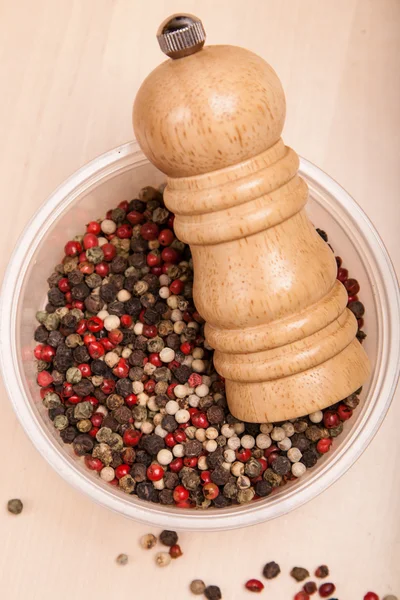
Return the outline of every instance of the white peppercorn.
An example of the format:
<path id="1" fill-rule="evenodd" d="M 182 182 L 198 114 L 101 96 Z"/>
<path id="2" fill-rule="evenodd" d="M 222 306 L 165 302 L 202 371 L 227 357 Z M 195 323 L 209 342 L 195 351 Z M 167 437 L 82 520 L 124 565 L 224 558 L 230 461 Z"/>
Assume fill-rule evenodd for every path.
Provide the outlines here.
<path id="1" fill-rule="evenodd" d="M 290 436 L 294 435 L 295 431 L 293 424 L 289 422 L 284 422 L 286 423 L 283 423 L 282 427 L 284 430 L 287 437 L 292 437 Z"/>
<path id="2" fill-rule="evenodd" d="M 272 443 L 272 441 L 269 435 L 267 434 L 260 433 L 256 438 L 256 446 L 261 449 L 266 449 L 270 447 Z"/>
<path id="3" fill-rule="evenodd" d="M 231 469 L 231 473 L 236 477 L 238 477 L 244 474 L 244 463 L 243 463 L 239 461 L 236 461 L 232 464 Z"/>
<path id="4" fill-rule="evenodd" d="M 236 456 L 235 451 L 229 448 L 226 448 L 224 451 L 223 455 L 226 462 L 231 463 L 233 463 L 235 460 Z"/>
<path id="5" fill-rule="evenodd" d="M 132 354 L 132 350 L 129 348 L 127 347 L 122 350 L 121 356 L 126 359 Z M 147 364 L 151 364 L 152 363 L 147 363 L 146 365 L 147 367 Z"/>
<path id="6" fill-rule="evenodd" d="M 154 412 L 158 412 L 160 410 L 156 402 L 155 397 L 156 396 L 151 396 L 147 402 L 147 407 L 150 411 Z"/>
<path id="7" fill-rule="evenodd" d="M 114 315 L 110 315 L 105 318 L 104 323 L 104 328 L 108 331 L 112 331 L 119 328 L 120 326 L 120 320 L 118 316 Z"/>
<path id="8" fill-rule="evenodd" d="M 133 381 L 132 384 L 132 389 L 133 393 L 137 395 L 144 391 L 144 384 L 140 381 Z"/>
<path id="9" fill-rule="evenodd" d="M 303 463 L 299 462 L 296 462 L 292 464 L 291 472 L 296 478 L 301 477 L 305 473 L 307 469 L 305 465 Z"/>
<path id="10" fill-rule="evenodd" d="M 170 291 L 168 287 L 166 286 L 164 286 L 160 288 L 159 292 L 159 296 L 163 299 L 167 299 L 170 295 Z"/>
<path id="11" fill-rule="evenodd" d="M 150 549 L 154 547 L 155 546 L 157 542 L 157 538 L 152 534 L 145 534 L 147 535 L 143 535 L 140 539 L 140 546 L 144 549 Z"/>
<path id="12" fill-rule="evenodd" d="M 249 478 L 245 475 L 239 475 L 238 479 L 237 480 L 237 487 L 240 489 L 246 489 L 250 487 L 251 486 L 251 482 Z"/>
<path id="13" fill-rule="evenodd" d="M 268 434 L 270 434 L 273 429 L 273 424 L 269 423 L 264 423 L 260 425 L 260 429 L 261 433 Z"/>
<path id="14" fill-rule="evenodd" d="M 157 425 L 154 430 L 155 434 L 159 436 L 160 437 L 165 438 L 168 432 L 164 429 L 160 426 L 162 425 Z"/>
<path id="15" fill-rule="evenodd" d="M 149 399 L 149 396 L 144 392 L 142 392 L 137 395 L 138 404 L 141 406 L 146 406 Z"/>
<path id="16" fill-rule="evenodd" d="M 162 413 L 156 413 L 158 414 L 154 415 L 153 420 L 154 426 L 156 427 L 160 425 L 161 425 L 162 420 L 164 416 Z"/>
<path id="17" fill-rule="evenodd" d="M 198 441 L 203 442 L 206 440 L 206 434 L 204 429 L 200 428 L 196 430 L 195 436 Z"/>
<path id="18" fill-rule="evenodd" d="M 188 394 L 189 390 L 187 385 L 178 384 L 174 389 L 174 393 L 176 397 L 181 399 L 186 397 Z"/>
<path id="19" fill-rule="evenodd" d="M 192 366 L 191 364 L 193 371 L 194 371 L 198 373 L 202 373 L 204 372 L 206 368 L 206 364 L 203 360 L 199 359 L 195 359 L 194 361 L 193 359 Z"/>
<path id="20" fill-rule="evenodd" d="M 116 352 L 110 351 L 105 354 L 104 361 L 110 368 L 113 368 L 117 364 L 119 360 L 119 356 Z"/>
<path id="21" fill-rule="evenodd" d="M 142 335 L 143 331 L 143 327 L 144 327 L 143 323 L 139 322 L 137 322 L 136 324 L 135 322 L 134 329 L 133 328 L 135 335 L 139 336 Z"/>
<path id="22" fill-rule="evenodd" d="M 165 407 L 167 414 L 171 415 L 175 415 L 178 411 L 180 408 L 178 402 L 174 401 L 175 400 L 171 400 L 169 401 L 168 401 Z"/>
<path id="23" fill-rule="evenodd" d="M 172 449 L 173 455 L 178 458 L 182 458 L 184 456 L 185 452 L 184 446 L 181 444 L 176 444 Z"/>
<path id="24" fill-rule="evenodd" d="M 169 363 L 174 360 L 175 356 L 175 352 L 172 348 L 165 347 L 160 351 L 159 356 L 161 361 L 167 363 Z"/>
<path id="25" fill-rule="evenodd" d="M 188 398 L 188 400 L 190 407 L 195 408 L 197 408 L 199 404 L 200 398 L 195 394 L 191 394 Z"/>
<path id="26" fill-rule="evenodd" d="M 219 433 L 217 429 L 214 427 L 208 427 L 205 431 L 206 438 L 209 439 L 214 440 L 218 437 Z"/>
<path id="27" fill-rule="evenodd" d="M 287 453 L 287 456 L 292 463 L 294 463 L 299 462 L 302 457 L 302 453 L 297 447 L 293 447 L 289 449 Z"/>
<path id="28" fill-rule="evenodd" d="M 253 436 L 245 434 L 241 439 L 241 446 L 246 449 L 251 449 L 253 448 L 255 444 L 255 440 Z"/>
<path id="29" fill-rule="evenodd" d="M 232 425 L 226 424 L 224 424 L 221 429 L 221 433 L 224 437 L 229 438 L 230 438 L 235 435 L 235 433 Z"/>
<path id="30" fill-rule="evenodd" d="M 148 421 L 145 421 L 141 424 L 140 429 L 143 434 L 149 434 L 153 432 L 154 428 L 154 424 Z"/>
<path id="31" fill-rule="evenodd" d="M 208 465 L 207 461 L 206 456 L 200 456 L 198 459 L 198 461 L 197 465 L 200 471 L 201 470 L 206 470 L 208 469 Z"/>
<path id="32" fill-rule="evenodd" d="M 272 440 L 277 441 L 275 442 L 282 441 L 286 436 L 286 434 L 283 428 L 281 427 L 274 427 L 272 431 L 271 432 L 270 436 Z"/>
<path id="33" fill-rule="evenodd" d="M 204 351 L 202 348 L 198 347 L 196 347 L 195 349 L 194 347 L 192 354 L 194 359 L 202 359 L 204 355 Z"/>
<path id="34" fill-rule="evenodd" d="M 116 230 L 117 226 L 115 222 L 110 219 L 104 219 L 101 223 L 101 231 L 107 235 L 113 234 Z"/>
<path id="35" fill-rule="evenodd" d="M 118 301 L 123 302 L 127 302 L 131 297 L 131 293 L 128 291 L 124 289 L 123 289 L 118 292 L 117 297 Z"/>
<path id="36" fill-rule="evenodd" d="M 178 334 L 176 335 L 181 335 L 184 331 L 186 328 L 186 324 L 184 321 L 180 320 L 175 322 L 173 327 L 174 333 Z"/>
<path id="37" fill-rule="evenodd" d="M 169 464 L 172 462 L 173 458 L 173 453 L 168 449 L 162 449 L 158 452 L 157 456 L 157 460 L 160 464 L 164 466 Z"/>
<path id="38" fill-rule="evenodd" d="M 201 384 L 195 388 L 195 392 L 197 396 L 201 398 L 207 396 L 209 392 L 209 387 L 203 383 Z"/>
<path id="39" fill-rule="evenodd" d="M 193 426 L 190 426 L 185 429 L 185 432 L 188 439 L 194 439 L 197 431 L 197 428 Z"/>
<path id="40" fill-rule="evenodd" d="M 171 557 L 169 553 L 167 552 L 158 552 L 155 557 L 156 564 L 161 567 L 164 567 L 169 565 L 171 561 Z"/>
<path id="41" fill-rule="evenodd" d="M 312 423 L 320 423 L 323 419 L 323 412 L 320 410 L 314 412 L 309 415 L 309 418 Z"/>
<path id="42" fill-rule="evenodd" d="M 175 420 L 180 424 L 187 423 L 190 419 L 190 414 L 188 410 L 184 409 L 179 409 L 175 415 Z"/>
<path id="43" fill-rule="evenodd" d="M 241 446 L 241 442 L 240 438 L 236 435 L 232 436 L 234 437 L 228 438 L 227 443 L 228 448 L 233 449 L 231 450 L 236 450 Z"/>
<path id="44" fill-rule="evenodd" d="M 115 477 L 115 473 L 114 469 L 110 466 L 106 466 L 101 469 L 100 474 L 101 479 L 107 482 L 111 482 Z"/>
<path id="45" fill-rule="evenodd" d="M 207 440 L 204 444 L 205 450 L 210 453 L 214 452 L 217 449 L 218 445 L 216 441 L 212 439 L 211 440 Z"/>
<path id="46" fill-rule="evenodd" d="M 236 434 L 239 435 L 243 433 L 245 429 L 245 426 L 243 422 L 233 423 L 233 427 Z"/>
<path id="47" fill-rule="evenodd" d="M 280 450 L 285 451 L 289 450 L 291 448 L 292 444 L 292 443 L 289 437 L 285 437 L 282 441 L 278 442 L 277 445 L 278 446 Z"/>
<path id="48" fill-rule="evenodd" d="M 171 317 L 170 317 L 172 322 L 182 321 L 183 319 L 183 315 L 182 311 L 177 308 L 172 310 Z M 171 298 L 167 299 L 170 300 L 170 299 Z"/>
<path id="49" fill-rule="evenodd" d="M 164 489 L 165 487 L 165 483 L 163 478 L 157 481 L 154 481 L 153 484 L 154 488 L 160 491 Z"/>

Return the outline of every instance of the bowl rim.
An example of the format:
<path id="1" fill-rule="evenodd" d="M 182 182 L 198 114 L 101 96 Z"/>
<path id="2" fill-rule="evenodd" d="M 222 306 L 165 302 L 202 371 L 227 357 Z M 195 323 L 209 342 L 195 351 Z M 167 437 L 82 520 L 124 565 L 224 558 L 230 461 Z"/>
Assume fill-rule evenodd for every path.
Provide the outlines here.
<path id="1" fill-rule="evenodd" d="M 133 502 L 102 487 L 92 477 L 86 477 L 56 447 L 42 425 L 33 413 L 19 373 L 16 351 L 16 335 L 17 297 L 32 257 L 44 234 L 59 216 L 63 202 L 75 190 L 90 178 L 125 159 L 132 156 L 137 164 L 148 162 L 141 151 L 137 142 L 133 140 L 103 154 L 83 166 L 62 183 L 39 208 L 25 227 L 17 242 L 8 264 L 3 282 L 0 301 L 0 363 L 5 386 L 17 417 L 34 445 L 56 472 L 75 488 L 83 492 L 100 505 L 149 525 L 191 530 L 227 530 L 252 525 L 281 516 L 311 500 L 331 485 L 349 469 L 370 443 L 381 425 L 394 395 L 399 374 L 400 356 L 400 293 L 395 271 L 383 242 L 369 219 L 359 205 L 339 184 L 323 171 L 310 162 L 300 157 L 300 173 L 323 189 L 345 208 L 350 217 L 358 227 L 373 256 L 378 269 L 385 298 L 385 311 L 381 310 L 380 319 L 387 347 L 385 369 L 387 373 L 379 372 L 371 392 L 375 397 L 375 404 L 358 424 L 353 438 L 351 452 L 347 443 L 338 449 L 334 460 L 328 462 L 315 479 L 297 485 L 283 498 L 271 499 L 268 504 L 255 503 L 232 510 L 219 509 L 211 514 L 207 511 L 189 511 L 161 508 L 157 504 Z M 375 407 L 374 419 L 370 418 Z M 379 412 L 376 405 L 379 401 Z"/>

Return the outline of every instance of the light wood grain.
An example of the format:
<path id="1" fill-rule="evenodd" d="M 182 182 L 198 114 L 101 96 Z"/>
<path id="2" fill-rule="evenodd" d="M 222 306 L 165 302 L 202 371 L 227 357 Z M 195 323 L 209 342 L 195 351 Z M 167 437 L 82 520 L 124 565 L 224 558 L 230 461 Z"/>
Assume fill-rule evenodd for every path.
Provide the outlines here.
<path id="1" fill-rule="evenodd" d="M 355 316 L 346 308 L 347 295 L 343 286 L 336 280 L 337 268 L 334 256 L 304 212 L 308 197 L 307 184 L 298 174 L 299 161 L 296 152 L 284 145 L 281 135 L 285 119 L 285 96 L 278 76 L 267 62 L 248 50 L 232 45 L 206 45 L 184 58 L 166 60 L 148 75 L 137 94 L 133 110 L 133 122 L 136 138 L 150 161 L 168 176 L 164 196 L 167 207 L 175 213 L 174 229 L 179 239 L 190 245 L 194 264 L 193 295 L 196 307 L 206 321 L 205 335 L 208 342 L 215 350 L 214 363 L 218 373 L 225 378 L 228 404 L 232 415 L 247 422 L 277 422 L 302 416 L 323 409 L 348 396 L 364 384 L 369 374 L 368 357 L 356 338 L 357 326 Z M 255 350 L 245 346 L 256 339 L 260 345 Z M 279 343 L 269 334 L 271 330 L 279 336 Z M 337 286 L 343 288 L 338 302 Z"/>
<path id="2" fill-rule="evenodd" d="M 0 132 L 0 190 L 2 226 L 0 265 L 3 272 L 16 239 L 34 211 L 60 182 L 89 159 L 131 138 L 131 109 L 133 97 L 146 75 L 163 59 L 153 38 L 159 24 L 170 13 L 182 10 L 202 16 L 210 43 L 237 44 L 260 54 L 278 71 L 287 95 L 287 120 L 284 132 L 285 142 L 333 176 L 355 197 L 379 230 L 396 266 L 400 266 L 398 235 L 400 220 L 399 196 L 400 64 L 400 6 L 397 0 L 240 0 L 167 1 L 140 2 L 136 0 L 1 0 L 0 5 Z M 280 562 L 285 573 L 297 563 L 311 568 L 321 562 L 330 564 L 340 600 L 360 600 L 368 589 L 400 595 L 400 521 L 399 517 L 400 483 L 398 425 L 400 418 L 399 394 L 373 443 L 352 469 L 339 482 L 312 503 L 279 520 L 246 530 L 212 534 L 181 534 L 184 556 L 164 571 L 155 569 L 152 553 L 143 553 L 136 541 L 148 529 L 94 505 L 59 478 L 33 448 L 19 425 L 2 388 L 1 393 L 0 565 L 1 597 L 7 600 L 78 600 L 134 597 L 189 600 L 185 582 L 196 576 L 221 585 L 226 600 L 245 600 L 244 580 L 259 575 L 261 565 L 269 559 Z M 289 600 L 297 588 L 287 575 L 267 584 L 264 596 L 276 600 Z M 26 509 L 18 518 L 8 515 L 4 506 L 9 497 L 22 497 Z M 131 555 L 131 565 L 117 569 L 113 558 L 122 551 Z"/>

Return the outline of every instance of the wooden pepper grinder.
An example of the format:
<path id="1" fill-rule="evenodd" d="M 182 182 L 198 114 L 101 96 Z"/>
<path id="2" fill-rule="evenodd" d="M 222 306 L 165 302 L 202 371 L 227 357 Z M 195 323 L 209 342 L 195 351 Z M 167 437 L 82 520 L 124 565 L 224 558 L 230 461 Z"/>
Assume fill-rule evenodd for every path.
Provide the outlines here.
<path id="1" fill-rule="evenodd" d="M 215 349 L 214 361 L 217 371 L 225 378 L 228 403 L 233 416 L 248 422 L 275 422 L 298 417 L 326 407 L 348 396 L 364 383 L 369 373 L 369 360 L 356 337 L 357 322 L 347 305 L 347 291 L 336 278 L 337 268 L 333 253 L 315 230 L 305 211 L 308 194 L 307 184 L 298 176 L 299 158 L 293 150 L 285 146 L 280 136 L 285 121 L 285 96 L 280 82 L 274 71 L 262 58 L 243 48 L 223 45 L 204 47 L 205 35 L 201 20 L 191 15 L 173 15 L 160 26 L 158 37 L 161 48 L 171 58 L 159 66 L 146 78 L 136 97 L 133 113 L 134 131 L 143 151 L 152 163 L 168 176 L 164 202 L 175 215 L 175 232 L 179 239 L 190 244 L 194 267 L 194 299 L 197 309 L 207 322 L 205 332 L 208 343 Z"/>

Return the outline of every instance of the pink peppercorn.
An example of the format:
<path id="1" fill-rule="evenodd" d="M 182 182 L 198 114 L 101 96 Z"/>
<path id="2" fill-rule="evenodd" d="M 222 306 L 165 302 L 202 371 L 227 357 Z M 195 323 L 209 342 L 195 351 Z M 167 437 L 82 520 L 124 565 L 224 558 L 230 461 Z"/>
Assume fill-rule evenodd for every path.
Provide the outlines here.
<path id="1" fill-rule="evenodd" d="M 47 371 L 42 371 L 38 373 L 37 377 L 37 381 L 38 385 L 42 387 L 46 387 L 50 386 L 53 382 L 53 378 L 51 374 Z"/>
<path id="2" fill-rule="evenodd" d="M 379 600 L 379 598 L 377 594 L 373 592 L 367 592 L 364 597 L 364 600 Z"/>
<path id="3" fill-rule="evenodd" d="M 332 583 L 323 583 L 319 588 L 319 595 L 324 598 L 328 598 L 330 596 L 335 592 L 336 588 L 334 584 Z"/>
<path id="4" fill-rule="evenodd" d="M 246 582 L 245 586 L 247 590 L 258 593 L 262 591 L 264 588 L 264 586 L 262 582 L 256 579 L 251 579 Z"/>

